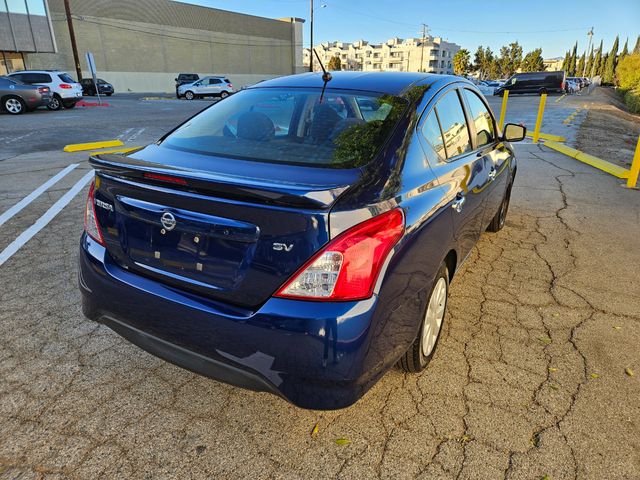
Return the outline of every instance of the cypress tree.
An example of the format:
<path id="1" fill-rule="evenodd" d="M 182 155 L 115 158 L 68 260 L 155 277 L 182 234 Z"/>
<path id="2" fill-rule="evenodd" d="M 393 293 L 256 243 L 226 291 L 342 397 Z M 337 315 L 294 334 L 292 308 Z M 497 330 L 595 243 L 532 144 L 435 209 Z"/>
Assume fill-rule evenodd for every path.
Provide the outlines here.
<path id="1" fill-rule="evenodd" d="M 611 50 L 608 56 L 606 63 L 603 70 L 603 83 L 613 84 L 615 75 L 615 68 L 617 64 L 617 55 L 619 44 L 619 39 L 617 35 Z"/>
<path id="2" fill-rule="evenodd" d="M 602 39 L 600 45 L 596 53 L 592 67 L 592 73 L 590 73 L 590 76 L 593 77 L 599 75 L 599 71 L 602 55 L 603 43 Z"/>
<path id="3" fill-rule="evenodd" d="M 634 48 L 633 51 L 634 54 L 640 54 L 640 34 L 638 37 Z"/>
<path id="4" fill-rule="evenodd" d="M 573 48 L 570 58 L 569 71 L 569 76 L 575 76 L 576 72 L 577 48 L 577 41 Z"/>
<path id="5" fill-rule="evenodd" d="M 604 80 L 602 80 L 604 76 L 605 70 L 605 68 L 609 54 L 604 54 L 602 57 L 598 67 L 598 74 L 601 78 L 601 81 L 604 82 Z"/>
<path id="6" fill-rule="evenodd" d="M 593 47 L 592 45 L 591 50 L 588 59 L 586 69 L 586 74 L 587 76 L 591 76 L 592 69 L 594 60 L 594 54 Z"/>
<path id="7" fill-rule="evenodd" d="M 562 64 L 562 70 L 566 72 L 568 71 L 570 60 L 570 54 L 568 50 L 565 55 L 565 57 Z"/>
<path id="8" fill-rule="evenodd" d="M 579 60 L 576 69 L 577 67 L 576 74 L 578 76 L 582 76 L 585 69 L 585 59 L 586 55 L 587 54 L 583 53 Z"/>

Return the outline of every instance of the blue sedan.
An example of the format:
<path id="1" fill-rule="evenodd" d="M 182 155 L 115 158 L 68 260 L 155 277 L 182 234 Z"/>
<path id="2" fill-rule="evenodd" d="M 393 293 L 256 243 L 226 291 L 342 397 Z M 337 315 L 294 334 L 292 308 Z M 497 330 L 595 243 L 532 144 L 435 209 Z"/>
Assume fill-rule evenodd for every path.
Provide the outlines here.
<path id="1" fill-rule="evenodd" d="M 510 123 L 501 132 L 483 96 L 472 83 L 458 77 L 419 73 L 337 72 L 332 76 L 310 73 L 261 82 L 207 108 L 150 145 L 125 155 L 105 154 L 90 158 L 96 174 L 85 205 L 85 231 L 81 237 L 79 279 L 85 316 L 106 325 L 140 347 L 172 363 L 214 379 L 250 389 L 274 393 L 303 408 L 336 409 L 352 405 L 395 363 L 410 372 L 422 371 L 433 357 L 444 320 L 450 282 L 484 230 L 495 232 L 503 228 L 517 166 L 511 142 L 524 138 L 525 128 Z"/>

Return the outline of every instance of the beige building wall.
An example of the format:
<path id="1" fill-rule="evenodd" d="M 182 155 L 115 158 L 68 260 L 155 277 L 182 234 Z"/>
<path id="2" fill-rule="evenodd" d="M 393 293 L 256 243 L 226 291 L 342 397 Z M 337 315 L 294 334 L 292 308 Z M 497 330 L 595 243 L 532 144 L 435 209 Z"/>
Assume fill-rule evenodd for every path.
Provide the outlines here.
<path id="1" fill-rule="evenodd" d="M 115 91 L 152 92 L 174 92 L 174 79 L 179 72 L 228 76 L 237 88 L 267 78 L 295 73 L 298 62 L 302 62 L 302 19 L 268 19 L 163 0 L 142 0 L 138 2 L 77 0 L 72 2 L 74 25 L 83 76 L 89 76 L 84 54 L 90 50 L 94 55 L 99 76 L 114 84 Z M 27 56 L 27 68 L 62 69 L 76 76 L 62 0 L 50 0 L 53 26 L 59 52 L 55 54 L 31 54 Z M 144 6 L 156 13 L 147 15 Z"/>

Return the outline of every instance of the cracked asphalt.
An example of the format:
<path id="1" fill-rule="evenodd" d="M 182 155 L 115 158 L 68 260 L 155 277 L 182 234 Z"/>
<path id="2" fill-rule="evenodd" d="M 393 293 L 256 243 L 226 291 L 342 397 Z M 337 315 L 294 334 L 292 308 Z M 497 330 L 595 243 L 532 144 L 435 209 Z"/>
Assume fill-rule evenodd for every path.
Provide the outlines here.
<path id="1" fill-rule="evenodd" d="M 539 145 L 517 145 L 519 166 L 506 227 L 497 234 L 485 234 L 452 283 L 443 337 L 428 370 L 416 376 L 393 369 L 353 407 L 334 412 L 304 411 L 268 394 L 246 391 L 203 378 L 158 359 L 129 344 L 107 328 L 88 321 L 81 315 L 76 275 L 76 259 L 86 189 L 0 269 L 0 479 L 161 478 L 309 478 L 604 479 L 639 479 L 640 471 L 640 192 L 621 188 L 621 181 Z M 0 251 L 37 218 L 89 169 L 82 154 L 62 154 L 62 144 L 53 150 L 31 153 L 16 149 L 0 165 L 0 213 L 70 162 L 81 162 L 77 170 L 0 228 Z M 166 128 L 190 113 L 185 110 L 167 111 Z M 348 439 L 349 444 L 337 445 L 335 439 Z M 149 141 L 144 132 L 136 141 Z"/>

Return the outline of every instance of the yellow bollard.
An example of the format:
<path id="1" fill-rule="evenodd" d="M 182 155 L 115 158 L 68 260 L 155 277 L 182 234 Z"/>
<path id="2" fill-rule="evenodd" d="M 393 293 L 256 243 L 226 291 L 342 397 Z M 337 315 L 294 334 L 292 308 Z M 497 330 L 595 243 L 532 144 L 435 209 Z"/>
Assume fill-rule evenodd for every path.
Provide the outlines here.
<path id="1" fill-rule="evenodd" d="M 506 110 L 508 97 L 509 95 L 509 90 L 504 90 L 500 116 L 499 122 L 499 126 L 500 130 L 502 130 L 504 125 Z"/>
<path id="2" fill-rule="evenodd" d="M 627 188 L 635 188 L 637 183 L 638 177 L 640 173 L 640 136 L 637 145 L 635 151 L 632 163 L 627 181 Z"/>
<path id="3" fill-rule="evenodd" d="M 535 127 L 533 137 L 533 143 L 538 143 L 540 135 L 540 130 L 546 102 L 547 94 L 545 93 L 541 95 L 541 97 Z"/>

